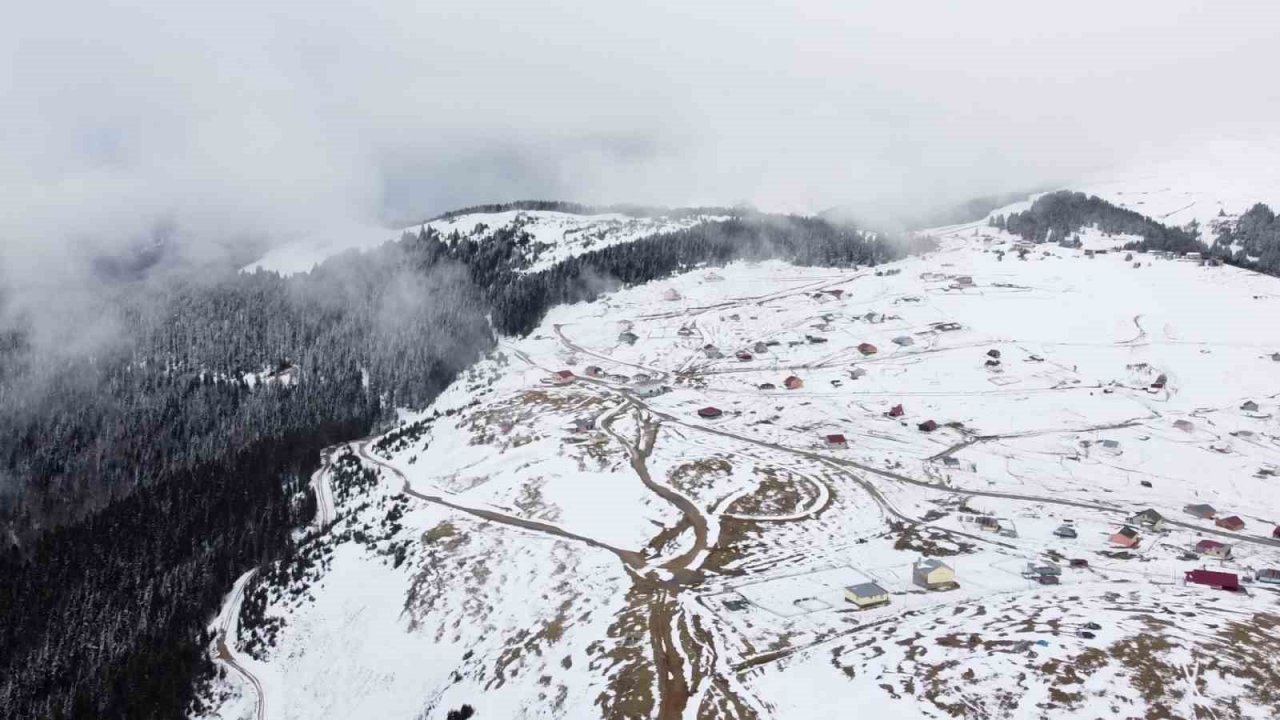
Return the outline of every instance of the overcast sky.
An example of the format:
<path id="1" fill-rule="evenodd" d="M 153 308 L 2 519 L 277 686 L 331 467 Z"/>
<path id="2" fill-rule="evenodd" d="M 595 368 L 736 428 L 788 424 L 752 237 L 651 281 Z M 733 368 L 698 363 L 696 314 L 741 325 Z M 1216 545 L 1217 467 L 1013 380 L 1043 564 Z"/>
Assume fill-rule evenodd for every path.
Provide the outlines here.
<path id="1" fill-rule="evenodd" d="M 1280 119 L 1280 95 L 1273 90 L 1280 14 L 1275 3 L 1147 1 L 1003 2 L 611 2 L 555 3 L 429 0 L 185 3 L 172 0 L 55 0 L 10 7 L 0 28 L 0 242 L 10 273 L 28 259 L 135 241 L 162 219 L 205 253 L 247 236 L 277 240 L 340 234 L 360 225 L 415 218 L 463 205 L 526 198 L 667 204 L 752 202 L 765 209 L 894 208 L 1065 181 L 1135 158 L 1159 157 L 1214 136 L 1264 133 Z"/>

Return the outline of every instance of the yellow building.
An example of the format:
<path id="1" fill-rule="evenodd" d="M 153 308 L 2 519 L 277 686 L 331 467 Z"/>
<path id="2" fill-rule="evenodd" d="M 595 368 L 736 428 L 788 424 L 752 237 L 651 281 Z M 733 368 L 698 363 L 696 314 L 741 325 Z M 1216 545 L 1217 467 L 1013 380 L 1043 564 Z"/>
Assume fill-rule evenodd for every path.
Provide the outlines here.
<path id="1" fill-rule="evenodd" d="M 936 589 L 957 585 L 954 570 L 948 565 L 937 559 L 930 558 L 916 563 L 913 567 L 913 580 L 916 585 L 928 589 Z"/>
<path id="2" fill-rule="evenodd" d="M 856 585 L 846 587 L 845 592 L 846 599 L 861 608 L 888 603 L 889 599 L 889 592 L 874 582 L 867 582 Z"/>

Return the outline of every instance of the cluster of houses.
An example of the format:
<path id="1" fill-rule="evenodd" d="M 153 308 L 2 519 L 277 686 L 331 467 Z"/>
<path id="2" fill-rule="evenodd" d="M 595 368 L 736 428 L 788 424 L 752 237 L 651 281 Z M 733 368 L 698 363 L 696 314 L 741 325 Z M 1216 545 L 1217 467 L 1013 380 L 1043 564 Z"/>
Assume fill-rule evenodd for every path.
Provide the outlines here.
<path id="1" fill-rule="evenodd" d="M 769 347 L 778 345 L 778 341 L 758 341 L 751 346 L 749 350 L 744 348 L 735 351 L 734 355 L 737 360 L 744 362 L 750 361 L 754 359 L 754 354 L 764 354 L 769 352 Z M 719 359 L 724 357 L 723 353 L 716 345 L 709 343 L 702 347 L 702 351 L 705 357 L 709 359 Z M 824 338 L 817 339 L 822 342 L 827 342 Z"/>
<path id="2" fill-rule="evenodd" d="M 1207 520 L 1213 520 L 1215 525 L 1235 533 L 1245 528 L 1245 522 L 1238 515 L 1232 515 L 1219 517 L 1218 511 L 1210 504 L 1188 504 L 1183 508 L 1184 512 L 1200 519 Z"/>
<path id="3" fill-rule="evenodd" d="M 1061 567 L 1055 563 L 1046 561 L 1039 563 L 1028 563 L 1022 574 L 1024 578 L 1030 579 L 1035 581 L 1042 585 L 1056 585 L 1060 583 L 1062 572 Z"/>
<path id="4" fill-rule="evenodd" d="M 914 563 L 912 569 L 912 581 L 916 586 L 929 591 L 942 591 L 955 589 L 959 587 L 954 570 L 947 563 L 935 558 L 927 558 Z M 845 587 L 845 599 L 861 609 L 884 605 L 890 603 L 890 593 L 878 583 L 869 581 Z"/>

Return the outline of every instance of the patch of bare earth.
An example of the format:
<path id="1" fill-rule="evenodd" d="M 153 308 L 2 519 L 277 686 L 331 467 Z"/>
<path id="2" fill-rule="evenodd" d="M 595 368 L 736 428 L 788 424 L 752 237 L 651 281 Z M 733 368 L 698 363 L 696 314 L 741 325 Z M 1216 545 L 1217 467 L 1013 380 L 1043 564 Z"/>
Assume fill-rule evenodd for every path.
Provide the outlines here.
<path id="1" fill-rule="evenodd" d="M 728 476 L 732 470 L 732 465 L 727 459 L 720 457 L 711 457 L 682 464 L 673 469 L 669 474 L 669 484 L 688 495 L 695 496 L 713 487 L 716 481 Z"/>
<path id="2" fill-rule="evenodd" d="M 917 552 L 926 556 L 937 557 L 952 556 L 971 553 L 976 548 L 973 544 L 960 541 L 949 533 L 919 524 L 893 521 L 890 526 L 892 534 L 896 535 L 894 550 Z"/>
<path id="3" fill-rule="evenodd" d="M 731 514 L 758 516 L 792 514 L 811 504 L 816 498 L 817 490 L 809 480 L 788 471 L 774 467 L 753 467 L 753 474 L 759 478 L 759 484 L 753 492 L 739 497 L 725 510 Z"/>

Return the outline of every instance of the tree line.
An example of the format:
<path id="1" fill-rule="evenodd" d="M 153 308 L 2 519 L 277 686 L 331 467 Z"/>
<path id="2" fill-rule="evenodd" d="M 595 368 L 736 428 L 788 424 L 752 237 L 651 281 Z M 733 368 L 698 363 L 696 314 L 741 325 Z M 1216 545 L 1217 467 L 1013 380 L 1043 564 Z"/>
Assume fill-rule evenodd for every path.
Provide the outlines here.
<path id="1" fill-rule="evenodd" d="M 1126 249 L 1145 251 L 1163 251 L 1182 255 L 1193 252 L 1228 264 L 1274 276 L 1280 276 L 1280 220 L 1266 204 L 1258 203 L 1237 218 L 1229 218 L 1220 210 L 1218 220 L 1212 224 L 1213 240 L 1211 244 L 1202 239 L 1204 229 L 1195 221 L 1184 227 L 1170 227 L 1134 211 L 1118 207 L 1098 197 L 1063 191 L 1040 196 L 1027 211 L 992 217 L 988 224 L 1019 236 L 1030 242 L 1070 242 L 1082 228 L 1095 227 L 1107 233 L 1135 235 L 1138 239 L 1125 244 Z"/>
<path id="2" fill-rule="evenodd" d="M 704 224 L 582 254 L 539 272 L 529 272 L 534 238 L 519 225 L 444 235 L 428 227 L 371 252 L 340 254 L 306 274 L 228 273 L 214 278 L 131 278 L 103 297 L 121 320 L 121 339 L 78 357 L 44 354 L 31 343 L 32 326 L 0 328 L 0 590 L 0 716 L 32 718 L 173 718 L 186 714 L 213 670 L 206 656 L 207 625 L 236 576 L 295 552 L 291 530 L 310 520 L 316 505 L 305 484 L 326 445 L 356 439 L 386 425 L 396 407 L 422 408 L 495 342 L 495 334 L 522 335 L 532 331 L 554 304 L 590 299 L 613 287 L 646 282 L 700 266 L 774 257 L 805 265 L 853 266 L 895 259 L 907 246 L 819 219 L 740 214 L 726 222 Z"/>

